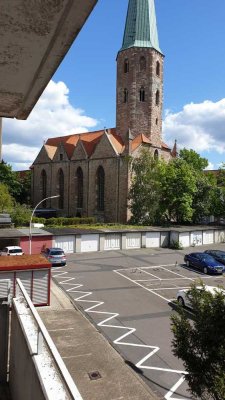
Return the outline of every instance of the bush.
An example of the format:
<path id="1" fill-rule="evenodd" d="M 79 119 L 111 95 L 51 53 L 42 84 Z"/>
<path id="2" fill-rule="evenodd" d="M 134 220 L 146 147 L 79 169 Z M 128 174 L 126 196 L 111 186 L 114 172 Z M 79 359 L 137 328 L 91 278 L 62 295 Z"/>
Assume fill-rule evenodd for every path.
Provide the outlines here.
<path id="1" fill-rule="evenodd" d="M 96 220 L 95 217 L 86 217 L 82 218 L 74 217 L 67 218 L 65 217 L 57 217 L 59 218 L 53 217 L 48 219 L 42 218 L 34 217 L 33 221 L 38 223 L 42 223 L 46 226 L 63 226 L 76 225 L 89 224 L 87 225 L 95 224 Z"/>
<path id="2" fill-rule="evenodd" d="M 15 227 L 22 226 L 29 226 L 31 216 L 31 212 L 30 208 L 25 205 L 21 205 L 17 203 L 13 209 L 11 210 L 10 214 L 12 222 L 15 224 Z"/>
<path id="3" fill-rule="evenodd" d="M 182 250 L 183 248 L 182 244 L 178 241 L 172 241 L 170 244 L 170 248 L 173 249 L 178 250 Z"/>

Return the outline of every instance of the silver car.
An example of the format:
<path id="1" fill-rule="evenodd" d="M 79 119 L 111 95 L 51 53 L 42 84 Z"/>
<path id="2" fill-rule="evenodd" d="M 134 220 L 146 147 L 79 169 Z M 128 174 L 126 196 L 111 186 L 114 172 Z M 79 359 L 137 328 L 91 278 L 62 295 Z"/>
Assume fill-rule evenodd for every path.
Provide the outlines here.
<path id="1" fill-rule="evenodd" d="M 53 266 L 65 266 L 66 264 L 66 257 L 64 252 L 63 249 L 59 248 L 46 248 L 42 253 L 49 261 L 52 265 Z"/>

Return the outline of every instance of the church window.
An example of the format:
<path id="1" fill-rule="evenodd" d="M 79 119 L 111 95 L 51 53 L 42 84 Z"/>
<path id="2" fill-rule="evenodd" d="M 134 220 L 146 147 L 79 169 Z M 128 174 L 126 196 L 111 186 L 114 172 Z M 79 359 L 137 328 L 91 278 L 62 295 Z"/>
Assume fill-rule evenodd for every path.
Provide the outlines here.
<path id="1" fill-rule="evenodd" d="M 140 69 L 140 71 L 142 71 L 146 70 L 146 60 L 144 56 L 143 55 L 140 59 L 139 65 Z"/>
<path id="2" fill-rule="evenodd" d="M 139 93 L 140 101 L 141 102 L 145 102 L 145 90 L 142 86 Z"/>
<path id="3" fill-rule="evenodd" d="M 124 89 L 124 103 L 127 103 L 128 101 L 128 90 L 126 89 Z"/>
<path id="4" fill-rule="evenodd" d="M 156 149 L 154 153 L 154 159 L 157 160 L 158 160 L 159 156 L 158 150 Z"/>
<path id="5" fill-rule="evenodd" d="M 45 170 L 42 170 L 41 177 L 41 193 L 42 199 L 46 198 L 47 196 L 47 175 Z M 43 204 L 43 208 L 46 208 L 46 201 L 44 201 Z"/>
<path id="6" fill-rule="evenodd" d="M 128 73 L 129 71 L 129 60 L 127 59 L 125 59 L 124 64 L 124 73 Z"/>
<path id="7" fill-rule="evenodd" d="M 159 100 L 160 96 L 159 91 L 158 89 L 156 92 L 155 100 L 155 104 L 158 105 L 159 105 Z"/>
<path id="8" fill-rule="evenodd" d="M 97 171 L 97 207 L 98 211 L 104 211 L 104 200 L 105 182 L 105 175 L 104 170 L 102 166 L 99 166 L 99 167 Z"/>
<path id="9" fill-rule="evenodd" d="M 64 154 L 60 153 L 60 161 L 64 160 L 63 159 L 63 155 Z"/>
<path id="10" fill-rule="evenodd" d="M 82 208 L 83 206 L 83 172 L 81 168 L 82 167 L 78 167 L 76 174 L 77 182 L 77 208 Z"/>
<path id="11" fill-rule="evenodd" d="M 160 76 L 160 64 L 158 60 L 156 63 L 156 75 L 159 76 Z"/>
<path id="12" fill-rule="evenodd" d="M 158 118 L 156 118 L 156 122 L 155 120 L 156 125 L 158 125 Z"/>
<path id="13" fill-rule="evenodd" d="M 59 196 L 58 201 L 58 205 L 59 209 L 63 209 L 64 207 L 64 174 L 61 168 L 58 172 L 58 192 Z"/>

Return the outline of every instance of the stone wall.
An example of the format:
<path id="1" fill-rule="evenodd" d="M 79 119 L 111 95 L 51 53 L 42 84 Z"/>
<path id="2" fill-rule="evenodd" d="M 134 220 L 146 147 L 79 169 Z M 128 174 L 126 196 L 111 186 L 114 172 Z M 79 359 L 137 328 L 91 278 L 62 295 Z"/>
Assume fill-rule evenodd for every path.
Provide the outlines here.
<path id="1" fill-rule="evenodd" d="M 145 134 L 151 141 L 154 146 L 161 147 L 162 133 L 162 116 L 163 94 L 163 55 L 157 51 L 151 48 L 137 48 L 133 47 L 122 51 L 118 54 L 117 65 L 117 120 L 116 125 L 118 134 L 125 137 L 129 128 L 133 136 L 137 136 L 141 133 Z M 140 90 L 142 86 L 145 91 L 145 101 L 140 101 Z M 124 73 L 124 63 L 126 59 L 129 61 L 129 71 Z M 143 56 L 147 64 L 145 68 L 140 67 L 140 61 Z M 128 100 L 124 103 L 124 89 L 128 89 Z M 159 105 L 156 104 L 156 95 L 157 89 L 159 92 Z M 159 72 L 158 76 L 156 71 L 157 61 L 159 64 Z"/>

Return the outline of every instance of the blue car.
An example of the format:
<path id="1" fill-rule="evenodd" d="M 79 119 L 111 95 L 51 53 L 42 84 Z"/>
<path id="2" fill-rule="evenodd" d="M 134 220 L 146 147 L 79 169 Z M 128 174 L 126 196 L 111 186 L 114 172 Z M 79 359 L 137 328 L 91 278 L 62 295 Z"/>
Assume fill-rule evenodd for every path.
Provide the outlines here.
<path id="1" fill-rule="evenodd" d="M 205 253 L 207 253 L 207 254 L 212 256 L 215 260 L 223 264 L 224 266 L 224 273 L 225 271 L 225 251 L 219 250 L 206 250 Z"/>
<path id="2" fill-rule="evenodd" d="M 206 253 L 202 252 L 195 252 L 197 253 L 192 253 L 184 255 L 184 260 L 187 266 L 187 267 L 191 266 L 201 271 L 206 274 L 212 273 L 213 274 L 222 274 L 224 269 L 224 265 L 221 263 L 217 261 L 211 256 Z"/>

